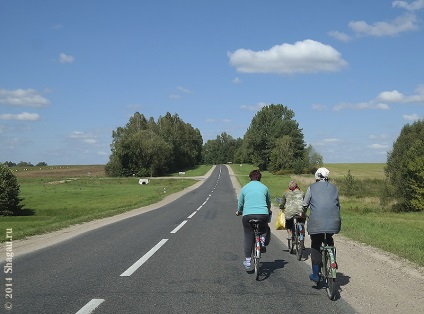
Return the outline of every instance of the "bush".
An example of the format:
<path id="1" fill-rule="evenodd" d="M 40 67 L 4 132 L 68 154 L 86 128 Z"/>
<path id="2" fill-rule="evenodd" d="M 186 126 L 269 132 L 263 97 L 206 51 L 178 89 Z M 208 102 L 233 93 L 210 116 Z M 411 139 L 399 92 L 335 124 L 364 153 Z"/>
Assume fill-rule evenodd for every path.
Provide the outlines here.
<path id="1" fill-rule="evenodd" d="M 6 165 L 0 164 L 0 215 L 12 215 L 19 212 L 22 208 L 24 206 L 19 204 L 23 199 L 19 198 L 20 187 L 16 177 Z"/>
<path id="2" fill-rule="evenodd" d="M 393 150 L 389 153 L 385 170 L 386 174 L 394 188 L 399 201 L 398 211 L 424 211 L 424 124 L 424 120 L 419 120 L 410 125 L 408 124 L 403 127 L 399 136 L 393 146 Z"/>

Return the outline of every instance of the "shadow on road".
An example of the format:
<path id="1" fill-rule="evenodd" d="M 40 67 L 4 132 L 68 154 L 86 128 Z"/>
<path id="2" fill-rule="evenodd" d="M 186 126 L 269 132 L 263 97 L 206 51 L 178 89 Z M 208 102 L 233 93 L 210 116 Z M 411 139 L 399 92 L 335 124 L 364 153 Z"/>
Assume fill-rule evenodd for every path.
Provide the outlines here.
<path id="1" fill-rule="evenodd" d="M 272 273 L 276 270 L 284 268 L 284 266 L 288 263 L 284 260 L 276 260 L 273 262 L 261 262 L 260 265 L 260 275 L 258 281 L 267 280 L 265 279 L 269 278 Z"/>
<path id="2" fill-rule="evenodd" d="M 342 273 L 337 273 L 336 283 L 337 287 L 337 291 L 334 300 L 337 300 L 341 298 L 341 294 L 340 296 L 341 291 L 343 291 L 342 286 L 344 286 L 348 284 L 350 280 L 350 277 L 345 275 Z M 317 289 L 324 289 L 326 288 L 326 284 L 321 280 L 318 286 L 316 285 L 312 286 L 312 288 Z"/>

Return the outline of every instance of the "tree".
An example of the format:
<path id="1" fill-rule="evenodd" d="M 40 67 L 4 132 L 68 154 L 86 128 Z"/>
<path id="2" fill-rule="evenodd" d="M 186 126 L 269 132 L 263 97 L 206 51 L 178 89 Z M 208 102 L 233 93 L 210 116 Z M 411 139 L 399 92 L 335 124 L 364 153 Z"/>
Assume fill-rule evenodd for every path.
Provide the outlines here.
<path id="1" fill-rule="evenodd" d="M 130 119 L 125 127 L 118 127 L 112 134 L 113 140 L 111 146 L 111 154 L 105 169 L 108 176 L 129 176 L 134 175 L 143 176 L 148 175 L 153 176 L 189 168 L 200 163 L 202 150 L 203 140 L 199 130 L 194 128 L 189 124 L 182 121 L 177 114 L 173 115 L 168 113 L 163 117 L 159 117 L 157 124 L 153 118 L 146 119 L 144 115 L 136 112 Z"/>
<path id="2" fill-rule="evenodd" d="M 253 118 L 251 123 L 243 139 L 243 144 L 240 150 L 237 154 L 238 157 L 243 158 L 242 162 L 253 163 L 262 170 L 267 170 L 271 159 L 271 155 L 272 151 L 275 147 L 277 140 L 285 135 L 291 137 L 293 152 L 293 160 L 303 159 L 304 155 L 304 150 L 305 146 L 303 133 L 298 124 L 294 119 L 294 112 L 281 104 L 276 105 L 272 104 L 262 108 Z M 289 169 L 292 165 L 287 165 Z"/>
<path id="3" fill-rule="evenodd" d="M 158 129 L 158 134 L 168 143 L 172 146 L 173 152 L 173 159 L 170 170 L 177 171 L 193 167 L 201 162 L 202 155 L 203 139 L 198 129 L 194 129 L 191 125 L 182 121 L 177 114 L 171 115 L 168 111 L 165 116 L 159 118 L 157 123 Z"/>
<path id="4" fill-rule="evenodd" d="M 387 163 L 385 169 L 386 175 L 394 188 L 396 196 L 399 200 L 399 211 L 424 211 L 424 124 L 424 120 L 419 120 L 412 124 L 408 124 L 403 127 L 399 136 L 393 145 L 392 151 L 388 153 Z"/>
<path id="5" fill-rule="evenodd" d="M 275 172 L 281 169 L 289 169 L 293 166 L 294 152 L 295 154 L 294 148 L 294 144 L 290 136 L 285 135 L 277 140 L 273 149 L 271 153 L 269 168 L 270 171 Z"/>
<path id="6" fill-rule="evenodd" d="M 17 166 L 17 164 L 13 162 L 9 161 L 7 161 L 3 164 L 5 165 L 9 167 L 9 168 L 12 167 Z"/>
<path id="7" fill-rule="evenodd" d="M 23 199 L 19 197 L 20 187 L 16 177 L 6 165 L 0 164 L 0 215 L 11 215 L 16 213 L 21 210 L 23 206 L 20 203 Z"/>
<path id="8" fill-rule="evenodd" d="M 20 161 L 17 165 L 17 166 L 22 167 L 33 167 L 33 164 L 29 162 Z"/>
<path id="9" fill-rule="evenodd" d="M 220 164 L 235 161 L 235 153 L 237 149 L 241 146 L 242 140 L 240 139 L 235 139 L 231 136 L 224 132 L 219 135 L 213 140 L 209 140 L 204 144 L 203 149 L 203 159 L 204 163 L 211 164 Z"/>

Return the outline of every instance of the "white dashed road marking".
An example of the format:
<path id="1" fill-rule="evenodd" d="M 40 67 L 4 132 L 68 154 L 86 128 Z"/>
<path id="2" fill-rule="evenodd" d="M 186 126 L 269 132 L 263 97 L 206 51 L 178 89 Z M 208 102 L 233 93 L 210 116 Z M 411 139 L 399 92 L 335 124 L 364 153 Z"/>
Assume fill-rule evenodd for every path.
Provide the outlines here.
<path id="1" fill-rule="evenodd" d="M 130 276 L 140 267 L 157 251 L 158 251 L 160 247 L 164 245 L 168 240 L 169 239 L 163 239 L 157 244 L 142 257 L 129 268 L 123 273 L 119 276 L 123 277 L 127 277 Z"/>

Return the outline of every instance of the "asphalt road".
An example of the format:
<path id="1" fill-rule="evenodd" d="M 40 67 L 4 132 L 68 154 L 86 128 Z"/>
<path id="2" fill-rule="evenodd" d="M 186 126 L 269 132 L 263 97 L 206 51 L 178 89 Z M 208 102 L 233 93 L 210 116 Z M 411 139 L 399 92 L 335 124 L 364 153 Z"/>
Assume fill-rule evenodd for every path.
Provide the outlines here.
<path id="1" fill-rule="evenodd" d="M 10 311 L 1 306 L 0 312 L 25 314 L 93 313 L 282 313 L 354 313 L 353 309 L 342 298 L 331 302 L 323 289 L 315 289 L 307 277 L 310 270 L 306 263 L 300 262 L 287 252 L 287 247 L 277 239 L 272 240 L 261 260 L 261 274 L 259 282 L 243 268 L 241 217 L 235 217 L 237 199 L 227 168 L 223 166 L 217 166 L 209 178 L 198 188 L 186 194 L 169 204 L 148 212 L 97 229 L 52 246 L 17 257 L 13 261 L 13 307 Z"/>

